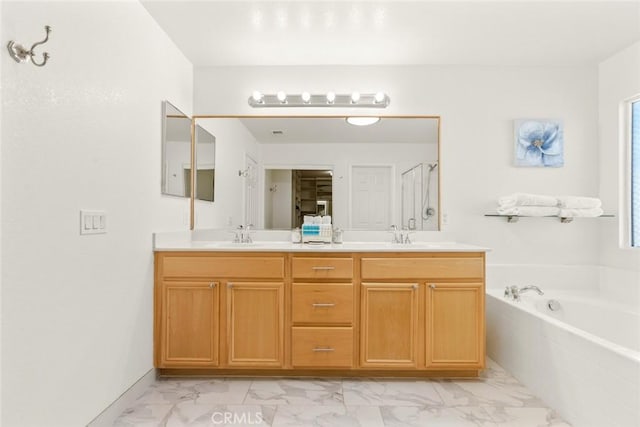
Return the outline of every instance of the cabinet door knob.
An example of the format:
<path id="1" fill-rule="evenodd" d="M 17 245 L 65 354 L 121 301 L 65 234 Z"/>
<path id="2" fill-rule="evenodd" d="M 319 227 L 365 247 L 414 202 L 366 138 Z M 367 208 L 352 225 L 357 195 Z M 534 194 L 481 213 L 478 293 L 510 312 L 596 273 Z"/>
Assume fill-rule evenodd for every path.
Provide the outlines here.
<path id="1" fill-rule="evenodd" d="M 432 283 L 430 285 L 429 283 L 429 288 L 434 289 L 436 288 L 436 285 Z"/>
<path id="2" fill-rule="evenodd" d="M 233 288 L 233 283 L 230 283 L 230 281 L 227 285 L 228 288 Z"/>
<path id="3" fill-rule="evenodd" d="M 209 288 L 213 289 L 214 288 L 218 285 L 217 284 L 216 282 L 212 282 L 209 284 Z"/>
<path id="4" fill-rule="evenodd" d="M 418 290 L 418 285 L 417 284 L 413 284 L 412 287 L 412 289 L 416 290 L 417 288 Z"/>

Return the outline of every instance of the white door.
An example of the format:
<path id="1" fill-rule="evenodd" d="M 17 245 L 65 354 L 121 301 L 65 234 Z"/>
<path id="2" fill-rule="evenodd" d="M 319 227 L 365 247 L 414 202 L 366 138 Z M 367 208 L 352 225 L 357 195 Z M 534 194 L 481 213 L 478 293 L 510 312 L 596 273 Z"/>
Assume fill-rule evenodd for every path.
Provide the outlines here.
<path id="1" fill-rule="evenodd" d="M 351 228 L 360 229 L 387 230 L 391 224 L 391 192 L 392 170 L 392 166 L 352 166 L 351 173 Z"/>
<path id="2" fill-rule="evenodd" d="M 260 226 L 258 221 L 259 215 L 258 172 L 257 163 L 253 158 L 246 154 L 245 159 L 245 169 L 246 173 L 245 178 L 245 186 L 244 190 L 245 194 L 245 200 L 244 225 L 249 225 Z"/>

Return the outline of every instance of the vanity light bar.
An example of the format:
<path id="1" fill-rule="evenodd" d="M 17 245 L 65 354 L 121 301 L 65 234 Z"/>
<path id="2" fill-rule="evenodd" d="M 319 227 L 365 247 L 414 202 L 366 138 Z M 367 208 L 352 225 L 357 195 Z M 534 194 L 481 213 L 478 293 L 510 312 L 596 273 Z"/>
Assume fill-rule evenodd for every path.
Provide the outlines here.
<path id="1" fill-rule="evenodd" d="M 263 94 L 258 91 L 254 91 L 252 95 L 248 98 L 248 103 L 251 107 L 256 108 L 289 107 L 318 107 L 361 108 L 386 108 L 390 102 L 389 96 L 381 92 L 371 94 L 367 94 L 355 92 L 350 94 L 337 94 L 333 92 L 329 92 L 325 94 L 311 94 L 307 92 L 300 94 L 290 94 L 280 91 L 275 94 Z"/>

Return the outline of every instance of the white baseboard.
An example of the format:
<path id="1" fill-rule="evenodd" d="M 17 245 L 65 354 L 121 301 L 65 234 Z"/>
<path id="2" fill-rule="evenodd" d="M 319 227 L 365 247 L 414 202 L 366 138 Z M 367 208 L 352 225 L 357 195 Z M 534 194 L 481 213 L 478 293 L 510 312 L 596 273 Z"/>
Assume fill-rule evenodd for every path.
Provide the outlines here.
<path id="1" fill-rule="evenodd" d="M 138 380 L 110 405 L 97 416 L 92 421 L 88 423 L 87 427 L 112 427 L 115 421 L 126 409 L 130 407 L 133 403 L 156 379 L 156 370 L 154 368 L 150 370 Z"/>

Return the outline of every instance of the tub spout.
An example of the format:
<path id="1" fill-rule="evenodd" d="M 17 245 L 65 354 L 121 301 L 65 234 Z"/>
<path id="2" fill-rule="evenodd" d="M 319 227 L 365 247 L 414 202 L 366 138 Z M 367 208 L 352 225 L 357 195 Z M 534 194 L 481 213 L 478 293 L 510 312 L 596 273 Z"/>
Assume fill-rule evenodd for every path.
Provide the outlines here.
<path id="1" fill-rule="evenodd" d="M 510 298 L 514 301 L 520 301 L 520 295 L 524 292 L 531 291 L 531 290 L 535 291 L 540 295 L 544 295 L 543 291 L 539 287 L 532 285 L 531 285 L 520 288 L 518 286 L 514 286 L 506 287 L 504 295 L 506 298 Z"/>
<path id="2" fill-rule="evenodd" d="M 525 292 L 531 290 L 535 291 L 539 294 L 537 295 L 544 295 L 544 292 L 538 287 L 533 285 L 529 285 L 524 287 L 519 290 L 519 293 Z"/>

